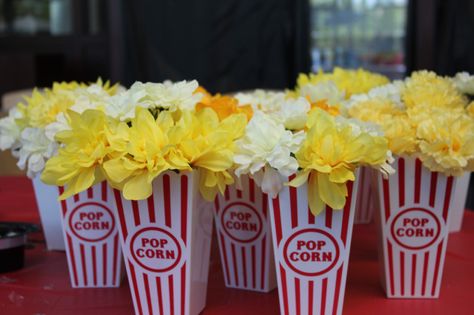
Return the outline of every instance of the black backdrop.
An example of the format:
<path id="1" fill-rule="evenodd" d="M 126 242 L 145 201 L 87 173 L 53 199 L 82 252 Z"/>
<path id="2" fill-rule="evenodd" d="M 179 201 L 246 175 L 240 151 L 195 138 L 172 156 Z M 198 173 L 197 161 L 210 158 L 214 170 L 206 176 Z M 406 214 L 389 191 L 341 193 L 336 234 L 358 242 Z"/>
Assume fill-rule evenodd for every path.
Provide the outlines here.
<path id="1" fill-rule="evenodd" d="M 130 1 L 122 0 L 123 13 L 124 59 L 123 83 L 127 85 L 136 80 L 151 81 L 198 79 L 201 84 L 212 91 L 226 92 L 256 88 L 285 88 L 293 85 L 298 72 L 306 72 L 310 70 L 309 37 L 309 0 L 140 0 Z"/>

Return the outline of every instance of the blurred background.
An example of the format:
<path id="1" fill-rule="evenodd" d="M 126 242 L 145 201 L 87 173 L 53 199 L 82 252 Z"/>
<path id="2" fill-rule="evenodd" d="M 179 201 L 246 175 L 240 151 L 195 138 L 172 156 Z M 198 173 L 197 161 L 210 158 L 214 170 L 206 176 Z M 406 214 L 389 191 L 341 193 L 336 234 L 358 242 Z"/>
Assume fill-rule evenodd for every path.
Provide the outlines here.
<path id="1" fill-rule="evenodd" d="M 330 70 L 336 66 L 352 68 L 361 67 L 384 74 L 394 79 L 418 69 L 429 69 L 441 74 L 452 75 L 459 71 L 474 72 L 474 38 L 471 33 L 474 28 L 474 1 L 464 0 L 223 0 L 0 0 L 0 96 L 3 100 L 3 110 L 17 101 L 22 89 L 30 89 L 35 86 L 48 86 L 54 81 L 68 80 L 95 81 L 99 76 L 128 86 L 136 80 L 149 81 L 196 79 L 210 91 L 228 92 L 256 88 L 280 89 L 293 86 L 298 72 Z M 474 209 L 472 192 L 468 203 Z"/>

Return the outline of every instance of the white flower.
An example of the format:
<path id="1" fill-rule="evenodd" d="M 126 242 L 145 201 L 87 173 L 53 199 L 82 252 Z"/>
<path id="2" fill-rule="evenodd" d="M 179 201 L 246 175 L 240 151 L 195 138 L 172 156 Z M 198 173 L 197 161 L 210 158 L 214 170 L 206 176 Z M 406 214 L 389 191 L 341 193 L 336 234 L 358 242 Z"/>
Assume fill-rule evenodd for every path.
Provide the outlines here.
<path id="1" fill-rule="evenodd" d="M 402 92 L 405 86 L 404 82 L 400 80 L 396 80 L 386 85 L 376 87 L 372 89 L 366 94 L 358 94 L 352 95 L 350 99 L 342 103 L 345 108 L 350 108 L 361 102 L 364 102 L 373 99 L 385 99 L 390 101 L 400 109 L 405 110 L 405 105 L 401 98 Z"/>
<path id="2" fill-rule="evenodd" d="M 297 171 L 298 167 L 297 160 L 290 155 L 297 151 L 301 145 L 305 136 L 303 131 L 295 133 L 285 129 L 283 125 L 278 123 L 260 111 L 256 111 L 246 128 L 244 137 L 236 141 L 237 149 L 234 158 L 234 162 L 237 166 L 235 172 L 237 176 L 244 174 L 248 174 L 256 176 L 256 181 L 262 183 L 262 189 L 267 193 L 274 194 L 276 188 L 280 184 L 272 185 L 268 182 L 271 178 L 277 178 L 267 166 L 276 170 L 282 176 L 289 176 Z M 263 183 L 266 183 L 264 188 Z"/>
<path id="3" fill-rule="evenodd" d="M 16 108 L 12 108 L 9 112 L 9 116 L 0 119 L 0 150 L 15 149 L 19 145 L 18 140 L 19 140 L 21 131 L 15 120 L 21 118 L 21 114 Z"/>
<path id="4" fill-rule="evenodd" d="M 69 108 L 72 110 L 80 114 L 89 109 L 97 109 L 104 108 L 108 101 L 111 96 L 104 90 L 102 86 L 98 84 L 93 84 L 85 88 L 79 88 L 71 92 L 73 93 L 72 97 L 76 102 Z"/>
<path id="5" fill-rule="evenodd" d="M 283 124 L 286 129 L 293 130 L 300 130 L 304 128 L 306 124 L 307 119 L 307 115 L 311 108 L 310 103 L 304 97 L 300 97 L 296 99 L 290 99 L 283 101 L 279 110 L 271 115 L 275 120 Z"/>
<path id="6" fill-rule="evenodd" d="M 110 98 L 109 102 L 105 108 L 105 113 L 110 117 L 118 119 L 122 121 L 126 121 L 131 119 L 135 117 L 135 112 L 137 107 L 143 107 L 147 108 L 148 104 L 140 103 L 140 100 L 146 96 L 145 90 L 137 89 L 129 90 L 115 95 Z"/>
<path id="7" fill-rule="evenodd" d="M 456 76 L 452 78 L 452 82 L 453 82 L 455 86 L 461 93 L 466 94 L 474 95 L 474 76 L 466 72 L 461 72 L 454 75 Z"/>
<path id="8" fill-rule="evenodd" d="M 25 128 L 22 132 L 20 137 L 21 147 L 19 151 L 13 153 L 19 160 L 17 164 L 19 168 L 23 170 L 27 167 L 27 173 L 28 177 L 32 178 L 42 171 L 44 168 L 46 160 L 52 157 L 56 152 L 58 146 L 56 142 L 50 140 L 46 137 L 43 129 L 37 128 Z"/>
<path id="9" fill-rule="evenodd" d="M 46 137 L 51 141 L 55 141 L 55 135 L 59 132 L 71 129 L 65 113 L 59 113 L 56 117 L 56 121 L 46 126 L 44 130 L 45 134 Z"/>
<path id="10" fill-rule="evenodd" d="M 324 100 L 326 101 L 328 105 L 332 106 L 340 104 L 345 98 L 345 94 L 344 91 L 340 91 L 335 84 L 331 81 L 325 81 L 314 84 L 310 83 L 303 85 L 300 89 L 300 95 L 309 99 L 312 103 Z"/>
<path id="11" fill-rule="evenodd" d="M 265 113 L 277 112 L 280 108 L 280 106 L 285 99 L 285 93 L 281 91 L 267 91 L 258 89 L 253 91 L 243 93 L 243 92 L 235 94 L 234 96 L 238 101 L 240 106 L 247 105 L 251 105 L 254 111 L 258 111 L 259 110 Z"/>

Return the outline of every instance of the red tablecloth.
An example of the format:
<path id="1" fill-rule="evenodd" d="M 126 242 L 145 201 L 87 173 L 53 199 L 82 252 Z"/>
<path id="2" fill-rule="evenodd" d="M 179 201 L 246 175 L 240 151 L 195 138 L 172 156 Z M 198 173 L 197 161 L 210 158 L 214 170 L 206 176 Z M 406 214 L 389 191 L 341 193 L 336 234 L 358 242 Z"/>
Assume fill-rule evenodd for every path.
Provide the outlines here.
<path id="1" fill-rule="evenodd" d="M 390 300 L 385 297 L 379 281 L 375 227 L 371 225 L 357 225 L 354 229 L 343 314 L 387 314 L 448 314 L 453 315 L 474 314 L 473 292 L 474 268 L 474 253 L 472 245 L 474 241 L 474 213 L 466 212 L 462 232 L 450 235 L 441 291 L 441 297 L 437 300 Z M 27 250 L 26 267 L 20 271 L 6 274 L 0 274 L 0 314 L 59 315 L 92 315 L 96 314 L 108 315 L 134 314 L 127 281 L 118 289 L 74 289 L 70 288 L 65 254 L 61 252 L 49 252 L 45 250 L 44 245 L 40 243 L 35 248 Z M 202 314 L 262 314 L 279 314 L 277 290 L 268 294 L 254 293 L 225 288 L 217 251 L 214 245 L 211 261 L 207 306 Z M 20 221 L 39 222 L 31 184 L 26 178 L 16 177 L 0 177 L 0 221 Z"/>

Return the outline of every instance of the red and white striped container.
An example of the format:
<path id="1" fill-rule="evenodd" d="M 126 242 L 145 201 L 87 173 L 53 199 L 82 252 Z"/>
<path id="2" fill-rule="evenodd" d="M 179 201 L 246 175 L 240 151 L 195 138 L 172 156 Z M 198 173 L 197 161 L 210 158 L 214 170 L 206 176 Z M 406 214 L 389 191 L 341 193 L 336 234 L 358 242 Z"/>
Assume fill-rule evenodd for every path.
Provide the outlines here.
<path id="1" fill-rule="evenodd" d="M 457 179 L 455 189 L 453 193 L 453 200 L 452 211 L 450 211 L 449 228 L 449 232 L 458 232 L 461 230 L 463 219 L 466 203 L 467 196 L 469 188 L 470 178 L 471 172 L 466 172 L 465 174 Z"/>
<path id="2" fill-rule="evenodd" d="M 219 246 L 225 281 L 227 287 L 264 292 L 269 292 L 276 287 L 275 263 L 274 264 L 270 222 L 268 210 L 268 198 L 249 176 L 241 176 L 241 190 L 234 185 L 226 188 L 224 196 L 220 195 L 216 197 L 214 210 Z"/>
<path id="3" fill-rule="evenodd" d="M 380 175 L 378 179 L 379 198 L 380 206 L 381 248 L 383 255 L 383 272 L 382 282 L 388 298 L 437 298 L 439 294 L 448 237 L 448 219 L 452 200 L 451 196 L 454 190 L 455 179 L 436 172 L 432 172 L 423 166 L 420 160 L 408 157 L 398 157 L 394 165 L 397 172 L 385 179 Z"/>
<path id="4" fill-rule="evenodd" d="M 199 179 L 197 173 L 182 173 L 166 172 L 153 181 L 153 195 L 146 200 L 132 201 L 124 199 L 119 191 L 115 191 L 120 229 L 126 267 L 136 314 L 172 314 L 197 315 L 205 308 L 212 232 L 212 203 L 204 202 L 198 190 Z"/>
<path id="5" fill-rule="evenodd" d="M 92 187 L 61 202 L 64 237 L 66 241 L 66 251 L 72 287 L 77 288 L 119 287 L 123 277 L 121 248 L 119 243 L 118 226 L 114 216 L 115 202 L 113 196 L 113 191 L 105 181 Z M 63 188 L 59 186 L 59 193 L 63 193 Z"/>
<path id="6" fill-rule="evenodd" d="M 57 187 L 48 185 L 42 182 L 39 175 L 38 175 L 32 179 L 36 202 L 40 215 L 42 230 L 45 238 L 46 244 L 48 250 L 65 250 L 65 245 L 62 221 L 61 218 L 61 208 L 58 200 L 59 194 Z"/>
<path id="7" fill-rule="evenodd" d="M 355 224 L 367 224 L 372 222 L 374 215 L 375 209 L 375 205 L 373 195 L 372 181 L 372 177 L 374 172 L 370 167 L 362 167 L 360 170 L 360 175 L 358 178 L 359 183 L 358 186 L 358 194 L 356 204 L 355 214 L 354 221 Z"/>
<path id="8" fill-rule="evenodd" d="M 275 199 L 271 200 L 270 205 L 271 220 L 279 291 L 280 310 L 282 315 L 342 314 L 344 296 L 355 207 L 355 201 L 357 194 L 357 183 L 349 182 L 347 202 L 344 209 L 334 210 L 328 207 L 316 217 L 310 212 L 307 197 L 307 184 L 297 187 L 285 187 Z"/>

